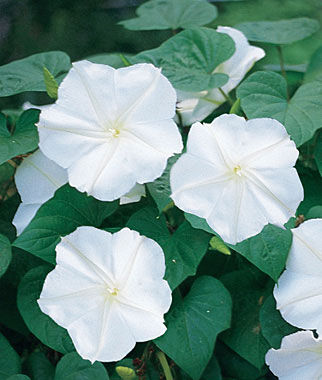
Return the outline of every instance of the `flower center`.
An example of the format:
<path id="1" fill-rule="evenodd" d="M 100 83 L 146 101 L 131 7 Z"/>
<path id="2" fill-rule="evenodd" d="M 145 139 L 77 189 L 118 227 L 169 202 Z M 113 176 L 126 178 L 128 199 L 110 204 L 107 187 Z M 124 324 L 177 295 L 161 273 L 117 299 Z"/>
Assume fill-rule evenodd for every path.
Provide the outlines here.
<path id="1" fill-rule="evenodd" d="M 238 165 L 236 166 L 235 166 L 233 170 L 234 174 L 235 174 L 241 177 L 242 175 L 242 170 L 240 166 Z"/>
<path id="2" fill-rule="evenodd" d="M 111 296 L 116 297 L 118 295 L 119 291 L 119 289 L 115 287 L 112 288 L 108 286 L 106 286 L 106 294 L 107 296 Z"/>
<path id="3" fill-rule="evenodd" d="M 108 131 L 112 136 L 113 137 L 118 137 L 120 133 L 120 130 L 116 128 L 109 128 Z"/>

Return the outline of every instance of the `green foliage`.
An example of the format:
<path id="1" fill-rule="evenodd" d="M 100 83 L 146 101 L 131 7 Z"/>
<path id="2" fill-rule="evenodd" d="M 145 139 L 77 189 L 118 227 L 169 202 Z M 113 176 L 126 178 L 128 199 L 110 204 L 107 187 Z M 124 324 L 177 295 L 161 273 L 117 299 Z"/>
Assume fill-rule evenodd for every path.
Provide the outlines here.
<path id="1" fill-rule="evenodd" d="M 162 350 L 170 357 L 195 380 L 200 378 L 212 355 L 215 342 L 218 334 L 230 326 L 231 310 L 231 299 L 228 292 L 220 281 L 208 276 L 204 276 L 197 279 L 194 283 L 189 293 L 184 299 L 174 303 L 166 318 L 167 328 L 166 333 L 155 341 L 158 347 Z M 178 342 L 180 342 L 180 349 L 178 349 Z"/>
<path id="2" fill-rule="evenodd" d="M 31 109 L 26 111 L 19 117 L 13 130 L 9 131 L 7 127 L 7 120 L 5 116 L 0 113 L 0 164 L 2 164 L 8 160 L 18 155 L 32 151 L 36 149 L 39 141 L 38 134 L 35 124 L 39 118 L 39 111 Z"/>
<path id="3" fill-rule="evenodd" d="M 157 206 L 160 213 L 170 204 L 173 202 L 170 197 L 171 193 L 170 182 L 170 171 L 173 165 L 179 157 L 179 155 L 175 155 L 168 160 L 167 166 L 165 170 L 162 175 L 153 182 L 146 184 L 149 191 Z"/>
<path id="4" fill-rule="evenodd" d="M 55 374 L 54 380 L 80 380 L 78 379 L 87 380 L 93 380 L 91 379 L 100 380 L 108 380 L 109 378 L 105 368 L 102 363 L 96 362 L 92 364 L 87 360 L 83 360 L 76 352 L 72 352 L 65 355 L 58 363 Z"/>
<path id="5" fill-rule="evenodd" d="M 271 289 L 265 287 L 266 283 L 263 276 L 258 279 L 249 271 L 245 270 L 241 270 L 227 274 L 221 278 L 222 282 L 229 291 L 232 297 L 233 303 L 232 325 L 230 329 L 224 333 L 221 337 L 224 343 L 254 366 L 259 369 L 265 364 L 265 355 L 270 346 L 262 334 L 262 328 L 259 319 L 259 314 L 264 300 L 268 293 Z"/>
<path id="6" fill-rule="evenodd" d="M 209 239 L 209 235 L 201 231 L 194 229 L 187 222 L 183 223 L 171 236 L 167 228 L 164 215 L 159 215 L 157 210 L 151 207 L 147 207 L 140 210 L 131 216 L 127 224 L 128 227 L 137 231 L 143 235 L 153 239 L 158 242 L 163 249 L 165 254 L 166 264 L 166 273 L 165 278 L 169 283 L 170 287 L 174 289 L 184 280 L 189 276 L 194 275 L 201 260 L 207 251 Z"/>
<path id="7" fill-rule="evenodd" d="M 312 19 L 303 17 L 301 18 L 297 18 L 285 20 L 273 21 L 266 21 L 246 22 L 236 25 L 236 28 L 244 33 L 248 40 L 252 41 L 261 42 L 279 45 L 286 44 L 290 44 L 308 37 L 314 33 L 319 29 L 319 21 Z"/>
<path id="8" fill-rule="evenodd" d="M 291 334 L 297 331 L 297 329 L 286 322 L 282 318 L 279 311 L 276 308 L 276 303 L 273 296 L 271 294 L 265 301 L 261 309 L 259 318 L 263 336 L 272 347 L 276 349 L 280 348 L 282 338 L 287 335 Z"/>
<path id="9" fill-rule="evenodd" d="M 270 224 L 265 226 L 261 233 L 242 242 L 234 246 L 228 245 L 233 249 L 242 255 L 263 272 L 267 274 L 275 281 L 277 281 L 285 266 L 285 264 L 292 241 L 292 235 L 289 230 L 285 230 Z"/>
<path id="10" fill-rule="evenodd" d="M 48 316 L 41 312 L 37 302 L 41 292 L 45 278 L 52 267 L 46 266 L 40 266 L 32 269 L 23 277 L 19 286 L 17 300 L 19 311 L 29 329 L 42 343 L 58 352 L 65 353 L 73 351 L 74 347 L 70 338 L 66 330 L 59 326 Z"/>
<path id="11" fill-rule="evenodd" d="M 11 261 L 12 257 L 11 245 L 10 242 L 6 236 L 0 234 L 0 277 L 5 273 Z"/>
<path id="12" fill-rule="evenodd" d="M 54 77 L 49 70 L 45 67 L 43 69 L 44 80 L 46 88 L 47 93 L 49 96 L 50 97 L 56 100 L 58 96 L 58 84 L 55 79 Z"/>
<path id="13" fill-rule="evenodd" d="M 163 69 L 163 73 L 172 83 L 175 88 L 184 91 L 199 91 L 223 86 L 228 80 L 228 76 L 225 74 L 213 72 L 220 64 L 230 58 L 235 50 L 234 42 L 228 35 L 206 28 L 196 28 L 194 29 L 186 30 L 176 35 L 165 42 L 158 48 L 138 54 L 135 58 L 135 62 L 150 62 Z"/>
<path id="14" fill-rule="evenodd" d="M 86 225 L 99 227 L 104 219 L 115 211 L 118 202 L 102 202 L 77 191 L 75 188 L 65 185 L 56 192 L 54 197 L 43 205 L 38 211 L 36 215 L 29 225 L 15 241 L 14 245 L 31 253 L 50 263 L 55 263 L 55 248 L 61 237 L 70 233 L 80 226 Z"/>
<path id="15" fill-rule="evenodd" d="M 181 28 L 185 29 L 197 26 L 201 26 L 211 23 L 217 16 L 217 8 L 203 0 L 149 0 L 136 9 L 137 18 L 118 22 L 127 29 L 132 30 L 155 30 L 170 29 L 175 30 Z"/>
<path id="16" fill-rule="evenodd" d="M 210 241 L 210 249 L 219 251 L 220 252 L 226 255 L 231 255 L 231 251 L 230 250 L 221 239 L 217 236 L 213 236 Z"/>
<path id="17" fill-rule="evenodd" d="M 0 380 L 5 380 L 12 375 L 18 374 L 21 369 L 21 364 L 19 355 L 16 352 L 11 346 L 7 339 L 0 333 L 0 353 L 1 351 L 0 360 Z"/>
<path id="18" fill-rule="evenodd" d="M 320 174 L 322 177 L 322 133 L 320 132 L 317 137 L 317 139 L 314 153 L 316 165 L 317 165 Z"/>
<path id="19" fill-rule="evenodd" d="M 0 96 L 9 96 L 28 91 L 46 91 L 46 87 L 43 76 L 43 67 L 46 67 L 58 81 L 61 79 L 61 75 L 69 70 L 71 65 L 70 60 L 67 54 L 59 51 L 50 52 L 35 54 L 23 59 L 15 61 L 6 65 L 0 66 Z"/>
<path id="20" fill-rule="evenodd" d="M 29 376 L 34 380 L 42 380 L 44 379 L 49 380 L 53 380 L 55 371 L 55 367 L 51 363 L 46 357 L 44 353 L 40 351 L 34 351 L 27 359 L 25 365 L 26 371 Z"/>
<path id="21" fill-rule="evenodd" d="M 280 121 L 285 127 L 298 147 L 310 139 L 318 129 L 322 127 L 322 82 L 317 81 L 308 83 L 300 86 L 289 102 L 287 98 L 287 84 L 284 78 L 279 74 L 272 72 L 256 72 L 246 79 L 239 87 L 237 91 L 237 95 L 241 100 L 241 105 L 248 118 L 270 117 Z"/>
<path id="22" fill-rule="evenodd" d="M 311 58 L 310 62 L 307 68 L 304 79 L 305 82 L 309 82 L 317 80 L 322 81 L 322 45 L 321 47 L 317 49 Z"/>

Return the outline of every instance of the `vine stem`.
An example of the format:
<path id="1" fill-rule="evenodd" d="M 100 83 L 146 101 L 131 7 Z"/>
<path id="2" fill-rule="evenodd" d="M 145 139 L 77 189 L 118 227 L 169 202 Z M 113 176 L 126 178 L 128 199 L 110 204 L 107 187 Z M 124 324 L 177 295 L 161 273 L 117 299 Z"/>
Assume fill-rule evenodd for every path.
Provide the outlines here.
<path id="1" fill-rule="evenodd" d="M 279 45 L 276 46 L 278 52 L 279 60 L 280 64 L 281 72 L 283 76 L 287 83 L 286 69 L 285 71 L 285 69 L 284 58 L 282 50 L 282 47 Z M 289 102 L 289 95 L 288 86 L 286 87 L 287 95 L 287 99 Z"/>
<path id="2" fill-rule="evenodd" d="M 166 378 L 166 380 L 174 380 L 172 375 L 171 370 L 169 366 L 165 355 L 162 351 L 158 351 L 156 355 L 159 360 L 161 365 L 164 372 L 164 374 Z"/>
<path id="3" fill-rule="evenodd" d="M 233 105 L 233 102 L 229 95 L 225 93 L 222 89 L 223 88 L 218 88 L 218 89 L 225 99 L 227 101 L 228 101 L 231 106 Z"/>

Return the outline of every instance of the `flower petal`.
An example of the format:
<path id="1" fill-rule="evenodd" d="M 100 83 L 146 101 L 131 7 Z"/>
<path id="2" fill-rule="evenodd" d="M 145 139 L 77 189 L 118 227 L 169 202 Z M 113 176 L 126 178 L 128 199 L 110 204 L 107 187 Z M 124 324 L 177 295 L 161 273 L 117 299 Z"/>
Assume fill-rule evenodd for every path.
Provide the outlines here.
<path id="1" fill-rule="evenodd" d="M 27 226 L 33 218 L 38 210 L 41 206 L 41 204 L 26 204 L 22 202 L 19 206 L 17 210 L 13 219 L 12 224 L 16 227 L 17 233 L 19 236 L 22 232 Z"/>
<path id="2" fill-rule="evenodd" d="M 23 202 L 27 204 L 32 203 L 42 204 L 52 197 L 57 189 L 67 182 L 67 174 L 65 170 L 57 165 L 57 164 L 49 159 L 39 150 L 28 157 L 24 159 L 21 165 L 17 169 L 15 176 L 15 182 L 19 193 Z"/>
<path id="3" fill-rule="evenodd" d="M 322 342 L 314 337 L 312 331 L 300 331 L 283 338 L 281 348 L 277 350 L 271 348 L 266 355 L 266 362 L 269 366 L 271 371 L 281 380 L 310 379 L 319 379 L 322 372 L 322 358 L 321 354 L 322 350 Z"/>
<path id="4" fill-rule="evenodd" d="M 138 202 L 140 201 L 141 197 L 145 197 L 146 195 L 145 186 L 140 184 L 136 184 L 130 191 L 120 198 L 120 205 Z"/>
<path id="5" fill-rule="evenodd" d="M 313 219 L 305 222 L 297 228 L 292 230 L 293 234 L 293 242 L 289 254 L 285 270 L 274 289 L 274 296 L 277 302 L 277 307 L 285 320 L 298 327 L 310 329 L 317 329 L 320 334 L 322 330 L 322 324 L 320 316 L 322 309 L 322 282 L 321 278 L 322 262 L 321 237 L 322 227 L 322 219 Z"/>

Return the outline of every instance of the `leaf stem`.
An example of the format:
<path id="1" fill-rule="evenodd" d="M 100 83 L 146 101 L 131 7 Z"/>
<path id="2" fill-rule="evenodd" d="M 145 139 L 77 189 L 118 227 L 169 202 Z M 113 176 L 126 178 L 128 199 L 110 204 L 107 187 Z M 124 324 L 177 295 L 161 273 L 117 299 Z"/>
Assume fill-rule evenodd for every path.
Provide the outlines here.
<path id="1" fill-rule="evenodd" d="M 158 351 L 156 355 L 159 360 L 161 365 L 164 372 L 164 373 L 166 380 L 173 380 L 173 378 L 170 367 L 169 366 L 165 355 L 162 351 Z"/>
<path id="2" fill-rule="evenodd" d="M 223 88 L 218 88 L 218 89 L 225 99 L 227 101 L 228 101 L 231 106 L 232 106 L 234 102 L 233 101 L 228 94 L 225 93 L 222 89 Z"/>
<path id="3" fill-rule="evenodd" d="M 283 52 L 282 51 L 282 47 L 279 45 L 276 46 L 278 52 L 279 60 L 280 64 L 281 72 L 287 84 L 287 79 L 285 67 L 284 60 Z M 287 95 L 287 99 L 289 102 L 289 95 L 288 86 L 286 86 Z"/>

